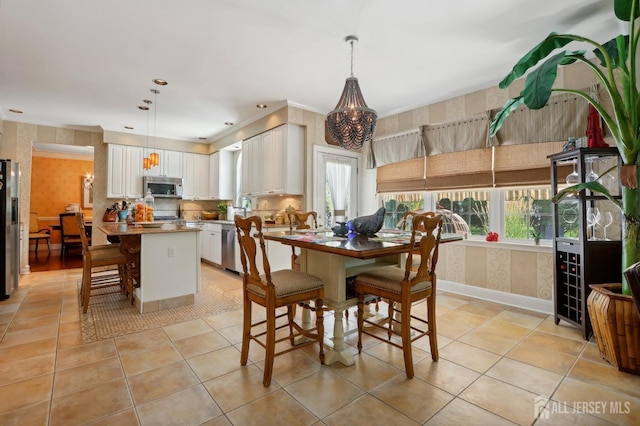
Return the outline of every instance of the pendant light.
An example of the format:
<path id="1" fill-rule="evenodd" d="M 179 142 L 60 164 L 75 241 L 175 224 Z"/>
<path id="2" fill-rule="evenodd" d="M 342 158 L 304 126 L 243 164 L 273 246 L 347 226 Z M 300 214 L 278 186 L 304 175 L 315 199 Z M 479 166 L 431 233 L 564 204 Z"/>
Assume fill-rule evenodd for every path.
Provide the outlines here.
<path id="1" fill-rule="evenodd" d="M 154 95 L 154 138 L 153 147 L 154 151 L 149 155 L 150 167 L 159 166 L 159 153 L 155 152 L 156 146 L 156 135 L 157 113 L 157 96 L 160 92 L 156 89 L 152 89 L 150 90 Z"/>
<path id="2" fill-rule="evenodd" d="M 144 99 L 143 102 L 148 105 L 147 106 L 143 108 L 147 111 L 147 122 L 146 143 L 146 150 L 148 153 L 149 145 L 149 105 L 152 104 L 152 101 Z M 151 162 L 149 157 L 145 156 L 143 159 L 143 169 L 148 171 L 151 167 Z"/>
<path id="3" fill-rule="evenodd" d="M 376 124 L 377 114 L 373 109 L 368 108 L 359 87 L 358 80 L 353 75 L 353 46 L 358 40 L 357 36 L 350 35 L 345 38 L 346 42 L 350 43 L 351 49 L 351 76 L 346 79 L 345 86 L 341 96 L 334 110 L 327 115 L 328 127 L 331 138 L 343 148 L 350 150 L 356 150 L 361 148 L 364 144 L 372 139 Z"/>

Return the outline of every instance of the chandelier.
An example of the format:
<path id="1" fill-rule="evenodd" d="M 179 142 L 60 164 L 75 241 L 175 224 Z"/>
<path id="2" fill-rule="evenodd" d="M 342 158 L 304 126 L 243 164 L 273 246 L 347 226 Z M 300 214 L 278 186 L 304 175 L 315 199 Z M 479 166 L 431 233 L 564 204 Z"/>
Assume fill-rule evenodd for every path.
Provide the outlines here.
<path id="1" fill-rule="evenodd" d="M 358 79 L 353 76 L 353 44 L 359 40 L 356 36 L 350 35 L 345 38 L 346 42 L 350 43 L 351 47 L 351 76 L 346 79 L 345 86 L 341 96 L 334 110 L 327 115 L 328 127 L 331 138 L 343 148 L 350 150 L 356 150 L 361 148 L 364 144 L 372 139 L 376 124 L 377 117 L 377 113 L 366 105 L 358 83 Z"/>

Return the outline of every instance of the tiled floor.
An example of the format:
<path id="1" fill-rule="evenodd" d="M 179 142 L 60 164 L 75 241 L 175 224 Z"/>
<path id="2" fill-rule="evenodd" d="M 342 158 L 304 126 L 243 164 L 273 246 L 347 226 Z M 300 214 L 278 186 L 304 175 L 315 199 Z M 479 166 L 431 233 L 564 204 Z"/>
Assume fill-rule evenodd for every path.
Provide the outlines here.
<path id="1" fill-rule="evenodd" d="M 640 424 L 640 377 L 620 372 L 600 359 L 595 343 L 582 341 L 579 331 L 569 326 L 556 326 L 551 317 L 451 294 L 437 295 L 440 362 L 432 362 L 426 337 L 414 343 L 415 378 L 407 381 L 400 350 L 374 340 L 363 341 L 365 349 L 352 366 L 318 364 L 317 345 L 276 358 L 271 387 L 262 387 L 263 350 L 252 343 L 249 366 L 240 367 L 241 310 L 84 345 L 80 342 L 77 285 L 80 269 L 33 273 L 22 277 L 20 288 L 11 298 L 0 303 L 0 425 L 73 425 L 77 424 L 114 425 L 231 425 L 309 425 L 314 424 L 343 425 L 436 425 L 581 424 L 585 425 Z M 203 265 L 203 278 L 240 297 L 242 284 L 238 276 Z M 354 354 L 357 337 L 355 332 L 345 338 Z M 349 315 L 349 328 L 355 329 L 355 315 Z M 324 326 L 331 330 L 332 318 L 329 313 Z M 547 407 L 537 419 L 541 407 Z"/>

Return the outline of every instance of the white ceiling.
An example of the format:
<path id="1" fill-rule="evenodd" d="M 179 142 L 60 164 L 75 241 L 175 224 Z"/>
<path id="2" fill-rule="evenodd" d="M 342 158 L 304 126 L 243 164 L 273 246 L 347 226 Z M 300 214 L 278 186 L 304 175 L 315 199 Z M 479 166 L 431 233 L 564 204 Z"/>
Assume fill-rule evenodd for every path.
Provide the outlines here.
<path id="1" fill-rule="evenodd" d="M 473 0 L 445 1 L 405 0 L 69 0 L 0 0 L 0 117 L 7 120 L 84 129 L 153 134 L 153 107 L 147 128 L 147 113 L 137 109 L 144 99 L 154 100 L 149 89 L 158 88 L 156 136 L 191 141 L 204 137 L 210 142 L 231 130 L 223 122 L 234 121 L 236 128 L 264 113 L 254 106 L 260 102 L 268 105 L 267 113 L 287 103 L 325 114 L 334 109 L 350 71 L 350 51 L 344 37 L 353 33 L 361 39 L 354 49 L 354 71 L 367 102 L 382 117 L 496 85 L 520 57 L 552 31 L 577 33 L 604 42 L 621 31 L 612 11 L 612 0 Z M 151 82 L 155 78 L 167 79 L 169 86 L 159 87 Z M 23 114 L 11 113 L 9 109 L 23 110 Z"/>

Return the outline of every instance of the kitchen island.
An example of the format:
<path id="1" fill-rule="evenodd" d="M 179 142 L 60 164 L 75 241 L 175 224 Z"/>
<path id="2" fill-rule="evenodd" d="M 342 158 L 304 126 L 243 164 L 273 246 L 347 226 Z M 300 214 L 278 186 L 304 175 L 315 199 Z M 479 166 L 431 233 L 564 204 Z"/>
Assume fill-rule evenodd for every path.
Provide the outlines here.
<path id="1" fill-rule="evenodd" d="M 195 294 L 200 291 L 200 228 L 179 227 L 172 223 L 156 222 L 152 224 L 136 225 L 129 225 L 125 223 L 103 223 L 97 228 L 106 234 L 109 239 L 116 237 L 120 240 L 121 250 L 129 260 L 128 273 L 134 282 L 134 298 L 136 306 L 141 313 L 193 304 L 195 299 Z"/>

